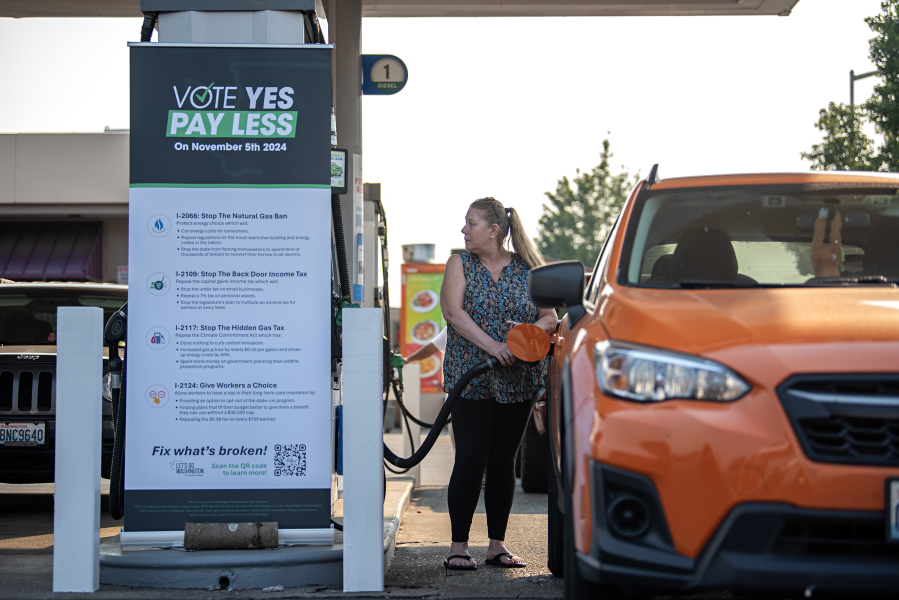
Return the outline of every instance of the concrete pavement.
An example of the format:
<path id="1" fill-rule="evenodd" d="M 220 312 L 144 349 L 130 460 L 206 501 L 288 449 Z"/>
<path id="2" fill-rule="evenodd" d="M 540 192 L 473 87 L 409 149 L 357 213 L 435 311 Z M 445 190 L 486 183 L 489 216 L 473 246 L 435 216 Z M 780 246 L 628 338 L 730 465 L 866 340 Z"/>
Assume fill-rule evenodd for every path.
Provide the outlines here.
<path id="1" fill-rule="evenodd" d="M 546 542 L 546 494 L 526 494 L 518 486 L 507 532 L 506 545 L 529 565 L 523 569 L 506 569 L 483 565 L 488 542 L 485 513 L 482 494 L 473 519 L 469 546 L 471 554 L 479 566 L 477 571 L 450 571 L 443 568 L 443 560 L 449 554 L 450 525 L 446 501 L 446 489 L 453 467 L 453 448 L 448 435 L 443 434 L 422 464 L 422 485 L 415 489 L 397 538 L 397 550 L 385 581 L 388 588 L 394 594 L 404 590 L 423 596 L 436 596 L 450 598 L 562 598 L 563 592 L 562 581 L 554 578 L 547 569 Z M 387 434 L 385 439 L 392 448 L 401 446 L 400 434 Z"/>
<path id="2" fill-rule="evenodd" d="M 429 486 L 415 490 L 397 539 L 397 551 L 385 582 L 392 589 L 420 590 L 424 594 L 450 598 L 561 598 L 563 594 L 562 581 L 554 579 L 546 567 L 546 496 L 542 494 L 526 494 L 518 487 L 507 532 L 506 545 L 529 565 L 523 569 L 506 569 L 484 565 L 484 559 L 488 543 L 483 498 L 479 503 L 473 521 L 469 546 L 470 552 L 479 566 L 477 571 L 450 571 L 443 568 L 443 560 L 448 553 L 450 536 L 449 518 L 446 509 L 446 487 Z"/>
<path id="3" fill-rule="evenodd" d="M 453 465 L 452 445 L 448 435 L 442 435 L 422 466 L 423 487 L 416 490 L 401 522 L 397 513 L 407 499 L 408 481 L 401 476 L 389 478 L 385 516 L 396 515 L 384 521 L 386 527 L 400 530 L 395 534 L 396 550 L 386 577 L 386 595 L 392 597 L 532 597 L 536 598 L 561 597 L 561 582 L 553 580 L 545 568 L 545 496 L 524 494 L 519 488 L 510 521 L 508 545 L 529 562 L 527 569 L 508 570 L 482 566 L 487 543 L 485 515 L 481 502 L 473 522 L 471 551 L 482 567 L 473 573 L 447 571 L 441 566 L 449 545 L 449 519 L 446 513 L 445 490 Z M 4 598 L 125 598 L 137 600 L 167 598 L 316 598 L 341 596 L 340 592 L 320 586 L 265 592 L 261 590 L 182 590 L 126 587 L 103 585 L 97 594 L 52 594 L 51 587 L 53 536 L 53 485 L 13 486 L 0 484 L 0 595 Z M 105 507 L 101 516 L 101 540 L 113 540 L 121 524 L 112 520 Z M 399 448 L 401 441 L 398 434 L 387 434 L 389 445 Z"/>
<path id="4" fill-rule="evenodd" d="M 221 589 L 212 584 L 208 589 L 187 590 L 121 586 L 101 584 L 100 590 L 93 594 L 53 594 L 52 588 L 53 530 L 53 484 L 19 486 L 0 484 L 0 598 L 26 599 L 51 598 L 124 598 L 137 600 L 171 598 L 181 599 L 214 598 L 263 598 L 334 597 L 342 595 L 339 589 L 329 589 L 323 585 L 284 589 L 277 579 L 272 579 L 269 592 L 262 589 L 241 590 Z M 384 509 L 385 554 L 392 556 L 398 529 L 410 496 L 412 482 L 402 477 L 388 481 Z M 115 542 L 121 523 L 111 519 L 107 510 L 108 496 L 104 495 L 102 500 L 100 541 L 108 545 Z M 201 555 L 219 554 L 224 557 L 229 551 L 212 551 L 185 553 L 181 550 L 159 550 L 163 554 L 193 559 Z M 253 558 L 268 558 L 285 549 L 269 551 L 254 551 Z M 333 550 L 339 550 L 342 544 L 342 534 L 337 532 Z M 335 518 L 342 520 L 342 501 L 335 506 Z M 109 482 L 104 482 L 105 492 Z"/>
<path id="5" fill-rule="evenodd" d="M 506 540 L 508 547 L 528 562 L 526 569 L 503 569 L 483 565 L 487 545 L 485 512 L 482 499 L 473 520 L 470 549 L 480 568 L 475 572 L 449 571 L 441 566 L 449 548 L 450 530 L 445 494 L 453 463 L 450 437 L 443 434 L 423 464 L 422 473 L 423 485 L 414 491 L 403 518 L 388 526 L 400 523 L 393 560 L 385 578 L 386 591 L 378 594 L 349 594 L 353 597 L 431 598 L 563 598 L 563 582 L 553 578 L 546 568 L 546 495 L 528 494 L 517 488 Z M 277 590 L 184 590 L 122 587 L 105 585 L 96 594 L 53 594 L 51 590 L 52 558 L 53 486 L 12 486 L 0 484 L 0 597 L 17 599 L 72 598 L 154 600 L 165 598 L 192 600 L 206 598 L 217 600 L 232 599 L 319 598 L 343 597 L 340 591 L 318 586 Z M 384 509 L 396 515 L 400 500 L 389 500 L 406 485 L 403 479 L 390 477 L 388 481 L 388 500 Z M 104 508 L 101 520 L 101 539 L 109 539 L 117 533 L 118 525 Z M 736 596 L 723 592 L 687 596 L 697 600 L 735 600 Z M 388 434 L 385 438 L 392 447 L 400 449 L 399 434 Z M 358 568 L 373 568 L 369 564 Z"/>

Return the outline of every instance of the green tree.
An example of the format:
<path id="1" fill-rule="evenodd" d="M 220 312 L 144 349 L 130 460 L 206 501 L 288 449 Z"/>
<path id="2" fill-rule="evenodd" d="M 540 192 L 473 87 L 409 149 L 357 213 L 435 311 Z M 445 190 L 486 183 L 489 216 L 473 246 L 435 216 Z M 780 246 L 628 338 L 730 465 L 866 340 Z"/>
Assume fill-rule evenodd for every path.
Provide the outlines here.
<path id="1" fill-rule="evenodd" d="M 830 103 L 827 109 L 821 109 L 816 127 L 824 133 L 824 142 L 812 146 L 812 151 L 801 153 L 802 158 L 811 161 L 813 170 L 877 170 L 879 161 L 874 152 L 874 142 L 859 130 L 859 125 L 864 119 L 864 110 L 856 108 L 854 116 L 848 105 Z"/>
<path id="2" fill-rule="evenodd" d="M 555 193 L 546 192 L 549 203 L 543 205 L 543 213 L 539 222 L 536 244 L 543 254 L 556 259 L 577 260 L 591 268 L 623 205 L 631 188 L 638 181 L 638 175 L 631 176 L 627 171 L 617 174 L 611 174 L 609 162 L 612 156 L 609 141 L 604 139 L 600 163 L 589 172 L 576 171 L 576 176 L 571 182 L 566 176 L 559 180 Z"/>
<path id="3" fill-rule="evenodd" d="M 899 172 L 899 79 L 899 13 L 899 0 L 886 0 L 881 3 L 882 14 L 867 18 L 866 22 L 876 35 L 869 43 L 869 56 L 880 72 L 881 85 L 876 86 L 872 97 L 864 106 L 877 131 L 883 136 L 883 143 L 879 146 L 880 160 L 886 170 Z"/>
<path id="4" fill-rule="evenodd" d="M 813 170 L 880 170 L 899 171 L 899 0 L 884 0 L 881 4 L 882 14 L 864 19 L 876 36 L 869 41 L 869 56 L 880 72 L 881 85 L 876 86 L 871 99 L 860 107 L 856 107 L 854 116 L 847 105 L 830 103 L 827 109 L 821 109 L 816 127 L 824 133 L 823 143 L 814 145 L 811 152 L 800 154 L 805 159 L 811 161 Z M 875 150 L 873 141 L 860 131 L 865 122 L 873 122 L 876 132 L 883 136 L 883 142 Z"/>

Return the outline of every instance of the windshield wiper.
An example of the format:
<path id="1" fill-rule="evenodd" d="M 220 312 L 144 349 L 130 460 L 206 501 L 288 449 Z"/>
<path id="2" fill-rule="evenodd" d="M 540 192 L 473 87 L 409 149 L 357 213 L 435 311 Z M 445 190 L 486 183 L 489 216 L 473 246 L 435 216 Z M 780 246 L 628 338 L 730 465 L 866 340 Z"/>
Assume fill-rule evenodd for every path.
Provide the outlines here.
<path id="1" fill-rule="evenodd" d="M 805 285 L 809 285 L 813 286 L 818 285 L 824 286 L 829 285 L 854 284 L 867 285 L 887 285 L 899 283 L 899 278 L 889 278 L 879 275 L 865 275 L 867 276 L 849 277 L 831 277 L 813 278 L 806 281 Z"/>
<path id="2" fill-rule="evenodd" d="M 729 281 L 723 280 L 682 280 L 673 286 L 687 289 L 718 288 L 745 288 L 758 287 L 758 283 L 752 282 Z"/>

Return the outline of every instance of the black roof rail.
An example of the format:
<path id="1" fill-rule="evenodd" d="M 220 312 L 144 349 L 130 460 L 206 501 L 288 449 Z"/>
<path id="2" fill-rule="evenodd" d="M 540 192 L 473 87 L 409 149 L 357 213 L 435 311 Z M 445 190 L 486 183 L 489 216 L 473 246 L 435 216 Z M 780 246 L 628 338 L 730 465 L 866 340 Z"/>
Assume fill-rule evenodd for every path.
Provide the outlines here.
<path id="1" fill-rule="evenodd" d="M 658 174 L 658 170 L 659 164 L 657 163 L 651 167 L 649 174 L 646 179 L 647 184 L 647 188 L 651 187 L 651 185 L 660 181 Z"/>

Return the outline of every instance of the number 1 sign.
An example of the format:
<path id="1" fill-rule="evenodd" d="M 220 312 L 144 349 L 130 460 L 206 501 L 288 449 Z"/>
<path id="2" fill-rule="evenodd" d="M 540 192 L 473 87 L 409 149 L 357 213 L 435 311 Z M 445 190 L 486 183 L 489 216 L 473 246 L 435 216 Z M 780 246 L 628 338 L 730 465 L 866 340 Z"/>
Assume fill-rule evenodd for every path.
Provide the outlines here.
<path id="1" fill-rule="evenodd" d="M 362 93 L 373 95 L 388 95 L 397 93 L 405 86 L 408 76 L 407 68 L 403 61 L 394 55 L 362 55 L 363 77 Z"/>

